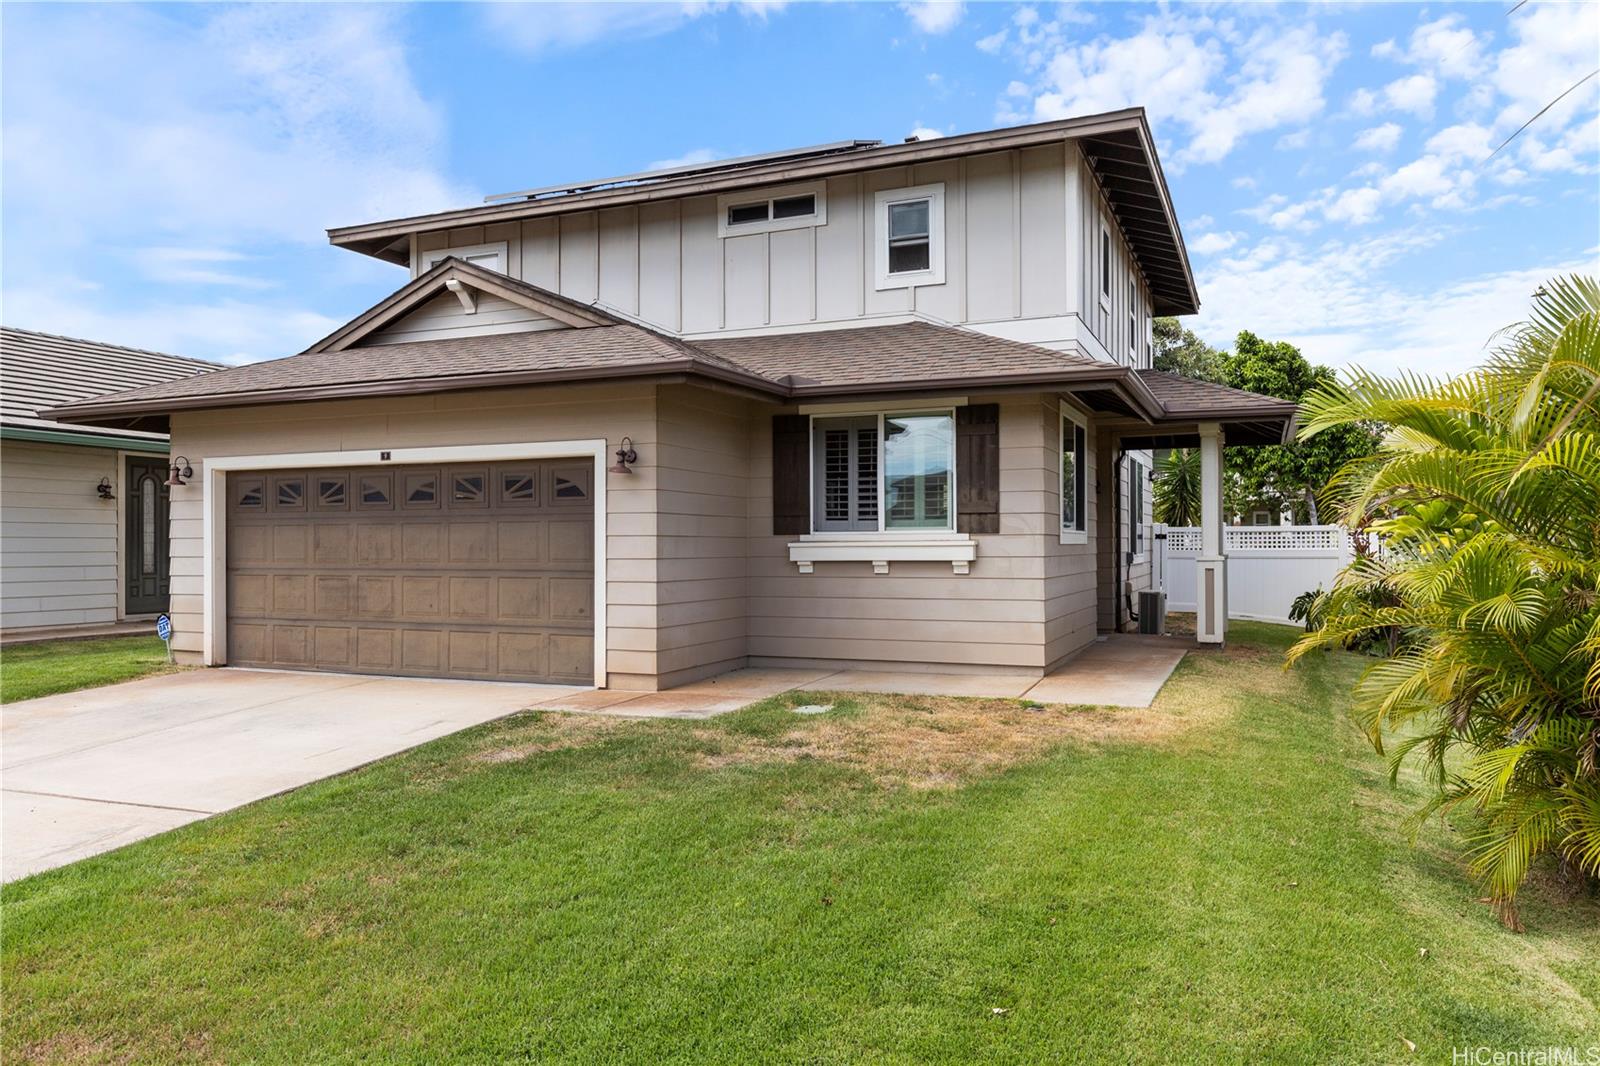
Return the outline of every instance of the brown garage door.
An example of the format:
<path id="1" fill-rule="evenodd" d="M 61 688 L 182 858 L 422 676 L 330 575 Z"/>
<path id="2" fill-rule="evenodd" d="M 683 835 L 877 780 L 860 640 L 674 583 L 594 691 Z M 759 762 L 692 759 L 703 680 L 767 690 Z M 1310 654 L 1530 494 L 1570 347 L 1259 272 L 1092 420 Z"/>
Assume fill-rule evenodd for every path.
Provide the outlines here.
<path id="1" fill-rule="evenodd" d="M 292 470 L 228 475 L 228 662 L 243 665 L 436 677 L 591 683 L 593 679 L 593 541 L 592 464 L 580 461 L 544 461 L 479 465 Z"/>

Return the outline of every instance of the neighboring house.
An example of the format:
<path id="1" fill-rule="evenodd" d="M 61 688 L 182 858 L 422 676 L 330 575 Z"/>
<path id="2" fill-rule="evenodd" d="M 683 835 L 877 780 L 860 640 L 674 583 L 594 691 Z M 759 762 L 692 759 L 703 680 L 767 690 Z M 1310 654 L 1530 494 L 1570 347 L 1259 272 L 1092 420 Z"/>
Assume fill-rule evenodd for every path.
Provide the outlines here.
<path id="1" fill-rule="evenodd" d="M 57 408 L 61 419 L 104 425 L 160 418 L 197 473 L 172 495 L 175 646 L 191 661 L 434 676 L 580 682 L 635 690 L 671 686 L 743 666 L 849 666 L 1044 674 L 1127 620 L 1130 592 L 1147 585 L 1149 449 L 1201 444 L 1211 485 L 1219 484 L 1221 445 L 1282 442 L 1294 405 L 1150 370 L 1151 316 L 1195 312 L 1199 300 L 1144 114 L 1133 110 L 922 142 L 855 142 L 493 197 L 483 206 L 331 230 L 332 243 L 409 269 L 409 282 L 298 356 Z M 1202 640 L 1223 639 L 1220 511 L 1215 552 L 1201 560 Z"/>
<path id="2" fill-rule="evenodd" d="M 6 631 L 43 627 L 98 626 L 166 611 L 168 604 L 168 439 L 166 433 L 142 430 L 137 419 L 118 429 L 68 425 L 38 416 L 41 410 L 65 402 L 218 370 L 217 365 L 165 354 L 11 328 L 0 328 L 0 551 L 4 560 L 0 583 L 0 628 Z"/>

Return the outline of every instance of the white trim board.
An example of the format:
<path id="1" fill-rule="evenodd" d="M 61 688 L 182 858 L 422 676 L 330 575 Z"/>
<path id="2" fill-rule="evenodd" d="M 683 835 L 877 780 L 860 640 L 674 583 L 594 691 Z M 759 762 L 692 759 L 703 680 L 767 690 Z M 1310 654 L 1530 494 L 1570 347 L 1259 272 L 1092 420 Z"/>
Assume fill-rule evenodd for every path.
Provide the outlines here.
<path id="1" fill-rule="evenodd" d="M 567 458 L 591 458 L 594 463 L 593 497 L 594 519 L 594 687 L 607 687 L 606 536 L 607 525 L 606 466 L 609 445 L 605 439 L 455 446 L 218 456 L 201 461 L 203 585 L 202 655 L 205 666 L 226 664 L 226 475 L 230 472 L 302 467 L 411 465 L 415 464 Z"/>

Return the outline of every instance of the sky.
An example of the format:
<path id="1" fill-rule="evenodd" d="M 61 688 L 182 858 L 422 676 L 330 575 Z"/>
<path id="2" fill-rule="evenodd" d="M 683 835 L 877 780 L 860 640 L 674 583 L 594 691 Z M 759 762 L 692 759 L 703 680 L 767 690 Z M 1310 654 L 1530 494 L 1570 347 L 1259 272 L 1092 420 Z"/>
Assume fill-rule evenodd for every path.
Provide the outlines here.
<path id="1" fill-rule="evenodd" d="M 0 5 L 0 309 L 5 324 L 236 363 L 293 354 L 406 282 L 404 269 L 326 244 L 325 228 L 474 204 L 486 194 L 845 139 L 953 134 L 1138 105 L 1147 108 L 1200 289 L 1202 311 L 1184 322 L 1223 348 L 1242 329 L 1297 343 L 1313 362 L 1444 375 L 1473 366 L 1493 332 L 1522 318 L 1539 283 L 1562 272 L 1600 273 L 1600 76 L 1571 93 L 1496 155 L 1492 149 L 1600 63 L 1600 3 L 1493 3 L 1168 4 L 828 3 L 281 5 Z"/>

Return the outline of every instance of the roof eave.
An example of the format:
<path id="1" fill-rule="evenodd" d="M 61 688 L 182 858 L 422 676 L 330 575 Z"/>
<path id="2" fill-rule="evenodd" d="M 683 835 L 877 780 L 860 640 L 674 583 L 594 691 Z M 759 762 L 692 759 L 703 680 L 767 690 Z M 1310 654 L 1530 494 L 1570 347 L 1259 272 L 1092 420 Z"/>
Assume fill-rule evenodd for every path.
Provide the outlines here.
<path id="1" fill-rule="evenodd" d="M 978 153 L 1052 143 L 1102 133 L 1138 130 L 1149 140 L 1143 109 L 1135 107 L 1099 114 L 880 147 L 859 152 L 708 175 L 689 175 L 646 185 L 633 185 L 548 199 L 484 205 L 327 229 L 329 243 L 376 255 L 370 249 L 415 231 L 516 220 L 621 204 L 645 202 L 890 167 Z"/>

